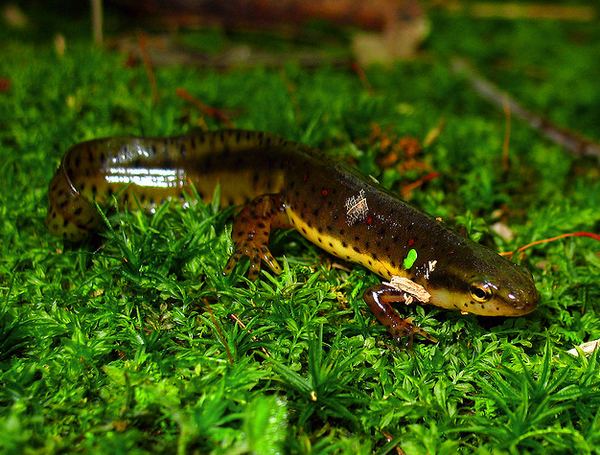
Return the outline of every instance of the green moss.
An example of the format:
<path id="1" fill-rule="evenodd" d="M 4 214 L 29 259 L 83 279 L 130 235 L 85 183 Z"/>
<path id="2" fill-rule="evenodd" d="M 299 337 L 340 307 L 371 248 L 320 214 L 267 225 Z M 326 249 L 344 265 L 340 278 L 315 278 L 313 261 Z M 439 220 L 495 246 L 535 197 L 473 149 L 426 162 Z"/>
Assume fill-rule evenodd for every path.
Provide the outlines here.
<path id="1" fill-rule="evenodd" d="M 275 234 L 271 247 L 285 269 L 280 277 L 264 271 L 257 283 L 248 283 L 240 270 L 225 278 L 220 273 L 230 251 L 230 211 L 195 203 L 191 210 L 164 205 L 154 217 L 124 212 L 110 219 L 117 227 L 79 246 L 68 245 L 49 235 L 44 226 L 48 182 L 66 148 L 78 141 L 106 135 L 167 135 L 186 131 L 204 122 L 214 130 L 221 125 L 175 95 L 180 86 L 209 105 L 234 111 L 233 120 L 238 127 L 273 131 L 355 160 L 360 168 L 392 186 L 402 180 L 395 169 L 382 170 L 365 145 L 373 124 L 391 128 L 392 134 L 423 139 L 443 120 L 445 126 L 437 140 L 423 151 L 423 159 L 443 175 L 411 193 L 413 202 L 452 224 L 464 224 L 478 237 L 499 217 L 513 232 L 513 239 L 492 238 L 503 250 L 572 231 L 598 231 L 600 197 L 597 162 L 573 158 L 513 118 L 507 172 L 501 170 L 505 117 L 480 100 L 462 80 L 451 73 L 444 56 L 457 51 L 472 59 L 483 72 L 526 104 L 566 126 L 596 137 L 598 86 L 597 28 L 576 23 L 506 22 L 432 16 L 433 31 L 425 46 L 426 59 L 366 71 L 375 93 L 369 93 L 353 71 L 326 66 L 310 70 L 291 64 L 272 69 L 259 67 L 221 71 L 204 67 L 155 68 L 160 103 L 155 103 L 144 66 L 127 66 L 125 55 L 91 49 L 84 18 L 63 25 L 50 15 L 32 32 L 0 32 L 0 78 L 8 78 L 11 88 L 0 93 L 0 432 L 2 453 L 394 453 L 396 444 L 406 453 L 595 453 L 599 442 L 597 356 L 575 358 L 564 353 L 575 345 L 600 337 L 600 245 L 588 238 L 569 238 L 528 249 L 522 262 L 533 270 L 542 297 L 538 311 L 520 319 L 480 318 L 431 307 L 400 307 L 401 312 L 441 340 L 437 345 L 416 339 L 411 352 L 398 348 L 365 307 L 361 292 L 379 279 L 358 265 L 346 268 L 292 231 Z M 214 32 L 187 37 L 198 48 L 217 52 L 234 39 Z M 59 56 L 52 45 L 53 33 L 63 32 L 67 51 Z"/>

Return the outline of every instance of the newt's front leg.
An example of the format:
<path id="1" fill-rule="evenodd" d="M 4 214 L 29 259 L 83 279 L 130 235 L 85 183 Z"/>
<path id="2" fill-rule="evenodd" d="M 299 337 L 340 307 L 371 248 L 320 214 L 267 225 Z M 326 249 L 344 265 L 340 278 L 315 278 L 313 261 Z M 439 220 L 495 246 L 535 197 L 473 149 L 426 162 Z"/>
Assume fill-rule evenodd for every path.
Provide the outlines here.
<path id="1" fill-rule="evenodd" d="M 288 228 L 292 226 L 285 211 L 285 205 L 283 195 L 279 194 L 269 194 L 255 198 L 240 211 L 234 219 L 232 231 L 232 238 L 235 248 L 224 269 L 222 274 L 229 274 L 243 256 L 248 256 L 250 260 L 250 265 L 248 276 L 250 280 L 256 280 L 259 274 L 262 260 L 264 260 L 271 270 L 276 274 L 280 274 L 282 270 L 268 248 L 270 232 L 272 228 Z"/>
<path id="2" fill-rule="evenodd" d="M 431 341 L 436 342 L 438 341 L 426 332 L 413 324 L 401 318 L 391 305 L 392 302 L 404 302 L 411 296 L 404 291 L 395 288 L 385 284 L 380 284 L 367 289 L 363 295 L 363 298 L 379 321 L 385 326 L 388 331 L 399 344 L 410 347 L 414 334 L 418 334 Z"/>

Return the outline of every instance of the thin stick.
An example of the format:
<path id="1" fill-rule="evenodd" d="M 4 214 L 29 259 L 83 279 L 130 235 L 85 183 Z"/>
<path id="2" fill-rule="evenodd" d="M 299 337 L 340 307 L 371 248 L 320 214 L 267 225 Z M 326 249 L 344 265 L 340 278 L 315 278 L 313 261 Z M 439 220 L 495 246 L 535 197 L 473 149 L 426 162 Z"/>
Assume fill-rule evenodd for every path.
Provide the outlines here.
<path id="1" fill-rule="evenodd" d="M 600 145 L 587 139 L 576 133 L 558 126 L 546 119 L 526 109 L 520 104 L 491 83 L 476 74 L 474 70 L 463 59 L 455 59 L 452 63 L 452 67 L 453 71 L 460 74 L 464 74 L 474 89 L 481 96 L 497 106 L 502 107 L 506 104 L 512 114 L 526 121 L 535 129 L 539 131 L 551 140 L 564 148 L 568 151 L 577 156 L 590 155 L 600 159 Z"/>
<path id="2" fill-rule="evenodd" d="M 504 139 L 503 144 L 503 152 L 502 157 L 503 169 L 506 173 L 509 169 L 509 160 L 508 158 L 509 154 L 509 150 L 511 127 L 511 110 L 506 97 L 504 97 L 504 103 L 503 103 L 505 115 L 506 123 Z"/>
<path id="3" fill-rule="evenodd" d="M 219 337 L 222 343 L 225 348 L 230 364 L 234 363 L 226 340 L 223 334 L 210 305 L 206 299 L 203 299 L 203 302 L 208 311 L 210 315 Z"/>
<path id="4" fill-rule="evenodd" d="M 142 58 L 148 77 L 150 83 L 154 101 L 157 105 L 160 100 L 159 98 L 155 75 L 154 74 L 150 57 L 147 51 L 145 39 L 144 35 L 139 29 L 136 31 L 140 48 Z"/>
<path id="5" fill-rule="evenodd" d="M 365 72 L 361 66 L 356 62 L 351 62 L 350 66 L 352 70 L 356 73 L 363 85 L 370 95 L 374 95 L 374 90 L 367 77 Z"/>
<path id="6" fill-rule="evenodd" d="M 240 327 L 241 327 L 246 330 L 246 331 L 251 337 L 253 341 L 258 341 L 256 336 L 252 335 L 251 331 L 247 329 L 245 324 L 234 314 L 230 314 L 231 318 L 237 322 Z M 270 357 L 269 353 L 268 353 L 264 347 L 261 347 L 261 351 L 265 354 L 266 357 Z"/>
<path id="7" fill-rule="evenodd" d="M 566 233 L 552 238 L 535 241 L 521 247 L 514 251 L 508 252 L 500 253 L 500 255 L 505 256 L 513 255 L 531 247 L 536 245 L 550 242 L 555 241 L 562 238 L 569 237 L 586 237 L 591 238 L 595 240 L 600 241 L 600 235 L 594 233 L 588 232 L 577 232 L 573 233 Z"/>
<path id="8" fill-rule="evenodd" d="M 227 115 L 222 111 L 216 108 L 210 106 L 191 95 L 186 89 L 182 88 L 178 88 L 176 92 L 177 96 L 187 102 L 194 105 L 204 114 L 215 118 L 225 126 L 228 128 L 234 128 L 234 124 Z"/>
<path id="9" fill-rule="evenodd" d="M 99 47 L 102 46 L 103 40 L 103 15 L 102 0 L 91 0 L 92 25 L 93 33 L 93 40 L 95 45 Z"/>

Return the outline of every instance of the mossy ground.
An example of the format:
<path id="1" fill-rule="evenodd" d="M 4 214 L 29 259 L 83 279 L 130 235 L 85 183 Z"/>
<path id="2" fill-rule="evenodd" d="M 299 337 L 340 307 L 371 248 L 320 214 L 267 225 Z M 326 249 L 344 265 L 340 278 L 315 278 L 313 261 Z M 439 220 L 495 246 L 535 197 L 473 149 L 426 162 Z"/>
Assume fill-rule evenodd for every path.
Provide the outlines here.
<path id="1" fill-rule="evenodd" d="M 449 58 L 456 53 L 468 58 L 488 77 L 532 109 L 565 126 L 599 141 L 600 28 L 594 23 L 483 20 L 432 13 L 432 31 L 418 60 L 365 71 L 372 93 L 352 70 L 326 65 L 308 70 L 289 62 L 277 68 L 256 67 L 219 70 L 208 67 L 154 67 L 160 102 L 155 102 L 145 67 L 126 65 L 127 55 L 92 48 L 84 20 L 66 21 L 50 10 L 26 31 L 0 31 L 0 77 L 10 82 L 0 96 L 0 448 L 3 453 L 396 453 L 398 446 L 406 453 L 597 453 L 600 442 L 600 381 L 598 355 L 575 357 L 565 353 L 575 345 L 600 337 L 600 244 L 584 237 L 565 239 L 528 249 L 521 261 L 533 271 L 542 298 L 538 310 L 524 318 L 480 318 L 431 307 L 407 307 L 400 310 L 438 338 L 437 345 L 417 338 L 411 351 L 399 349 L 369 312 L 361 298 L 364 288 L 379 279 L 361 267 L 342 264 L 292 232 L 277 233 L 271 245 L 286 270 L 280 277 L 264 272 L 256 283 L 247 282 L 240 271 L 224 278 L 220 273 L 231 249 L 229 214 L 215 204 L 186 210 L 165 205 L 154 218 L 132 212 L 113 219 L 118 229 L 76 247 L 51 236 L 44 227 L 48 183 L 66 148 L 79 141 L 107 135 L 171 135 L 204 124 L 215 130 L 221 124 L 175 94 L 180 87 L 211 106 L 235 111 L 235 127 L 270 131 L 323 148 L 353 163 L 397 192 L 420 176 L 414 170 L 401 175 L 394 167 L 383 169 L 375 157 L 379 143 L 368 139 L 376 127 L 397 139 L 411 137 L 423 143 L 429 132 L 443 124 L 439 137 L 417 158 L 442 175 L 411 193 L 413 203 L 455 225 L 464 224 L 499 250 L 509 251 L 532 241 L 576 231 L 599 231 L 600 168 L 596 160 L 575 158 L 514 118 L 511 123 L 508 171 L 502 171 L 502 147 L 506 125 L 504 113 L 481 100 L 463 79 L 450 72 Z M 232 39 L 214 31 L 192 36 L 206 47 L 226 45 Z M 500 220 L 515 236 L 506 241 L 484 228 Z M 53 37 L 61 31 L 66 42 L 64 53 L 58 51 Z"/>

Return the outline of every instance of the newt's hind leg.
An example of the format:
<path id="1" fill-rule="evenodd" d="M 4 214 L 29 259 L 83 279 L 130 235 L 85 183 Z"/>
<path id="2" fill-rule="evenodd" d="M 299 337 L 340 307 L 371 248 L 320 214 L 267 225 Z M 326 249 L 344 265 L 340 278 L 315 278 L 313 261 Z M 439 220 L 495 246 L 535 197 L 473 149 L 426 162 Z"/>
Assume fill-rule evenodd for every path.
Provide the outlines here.
<path id="1" fill-rule="evenodd" d="M 229 274 L 243 256 L 248 256 L 250 260 L 250 266 L 248 274 L 249 279 L 254 280 L 258 277 L 261 265 L 261 260 L 265 262 L 274 273 L 279 274 L 283 271 L 267 247 L 271 228 L 287 228 L 292 226 L 285 211 L 285 205 L 281 194 L 270 194 L 255 198 L 238 213 L 234 220 L 232 232 L 232 238 L 235 248 L 224 269 L 222 274 Z"/>

